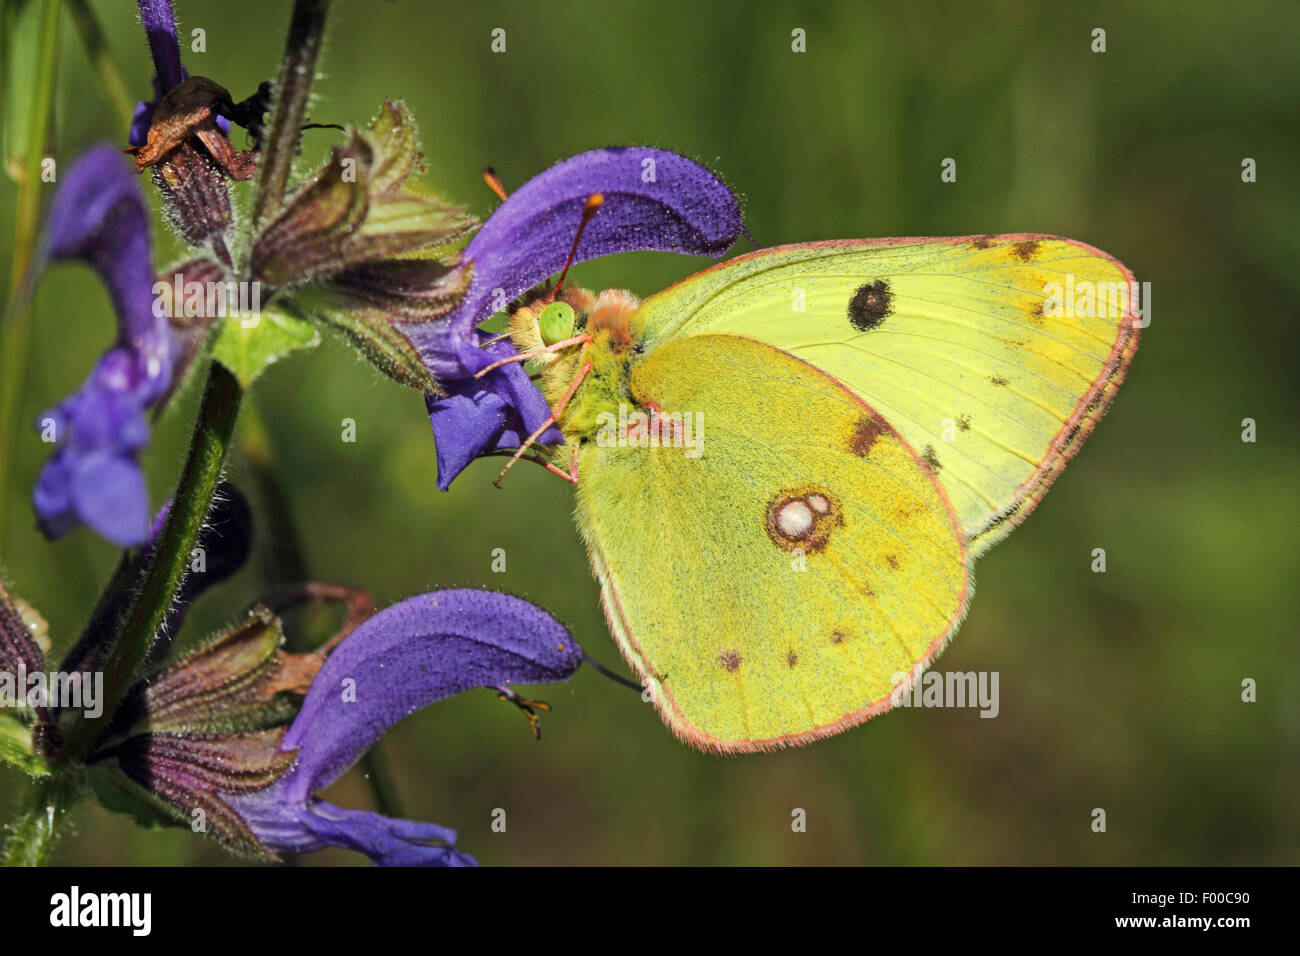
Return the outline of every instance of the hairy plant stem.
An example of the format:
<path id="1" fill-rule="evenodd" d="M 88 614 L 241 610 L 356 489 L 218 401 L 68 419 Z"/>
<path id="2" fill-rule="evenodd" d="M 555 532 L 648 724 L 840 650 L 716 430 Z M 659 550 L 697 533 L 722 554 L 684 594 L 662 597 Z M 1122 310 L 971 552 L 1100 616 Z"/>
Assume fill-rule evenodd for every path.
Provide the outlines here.
<path id="1" fill-rule="evenodd" d="M 133 684 L 182 581 L 207 514 L 229 448 L 243 392 L 235 376 L 215 360 L 209 366 L 208 377 L 186 462 L 163 528 L 154 546 L 152 559 L 104 665 L 104 705 L 99 718 L 81 717 L 69 730 L 66 744 L 57 758 L 63 764 L 86 757 L 129 688 Z"/>
<path id="2" fill-rule="evenodd" d="M 17 818 L 8 826 L 0 861 L 5 866 L 40 866 L 47 863 L 53 849 L 60 824 L 75 796 L 74 785 L 67 777 L 54 776 L 37 779 L 24 796 Z"/>
<path id="3" fill-rule="evenodd" d="M 267 131 L 250 218 L 250 227 L 255 229 L 280 209 L 296 154 L 322 41 L 330 0 L 296 0 L 294 7 L 279 75 L 276 84 L 276 95 Z"/>

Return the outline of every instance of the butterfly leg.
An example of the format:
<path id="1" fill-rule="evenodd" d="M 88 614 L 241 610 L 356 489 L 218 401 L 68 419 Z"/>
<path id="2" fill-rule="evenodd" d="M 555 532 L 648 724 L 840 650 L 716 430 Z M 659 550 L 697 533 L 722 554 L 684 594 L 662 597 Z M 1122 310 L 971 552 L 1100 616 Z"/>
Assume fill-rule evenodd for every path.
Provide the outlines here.
<path id="1" fill-rule="evenodd" d="M 577 464 L 575 458 L 568 472 L 539 456 L 524 454 L 519 460 L 528 461 L 543 466 L 550 472 L 573 484 L 577 484 Z M 513 457 L 513 453 L 505 451 L 483 453 L 482 457 Z"/>
<path id="2" fill-rule="evenodd" d="M 584 379 L 593 370 L 592 362 L 586 361 L 548 417 L 524 442 L 493 482 L 494 486 L 500 488 L 500 482 L 508 472 L 547 429 L 554 425 Z M 569 480 L 577 483 L 576 464 L 571 469 Z"/>
<path id="3" fill-rule="evenodd" d="M 547 711 L 551 709 L 549 704 L 543 701 L 524 698 L 515 691 L 505 686 L 496 687 L 498 700 L 509 701 L 519 708 L 529 722 L 533 734 L 536 739 L 541 740 L 541 730 L 540 719 L 536 711 Z"/>
<path id="4" fill-rule="evenodd" d="M 584 334 L 557 342 L 551 345 L 521 353 L 496 361 L 473 375 L 475 379 L 481 378 L 490 372 L 504 365 L 513 363 L 526 361 L 541 355 L 557 351 L 580 344 L 587 344 L 591 342 L 591 334 Z"/>
<path id="5" fill-rule="evenodd" d="M 577 460 L 575 456 L 571 462 L 570 470 L 566 472 L 562 469 L 549 462 L 544 463 L 548 470 L 572 484 L 577 485 L 578 481 L 577 470 Z"/>

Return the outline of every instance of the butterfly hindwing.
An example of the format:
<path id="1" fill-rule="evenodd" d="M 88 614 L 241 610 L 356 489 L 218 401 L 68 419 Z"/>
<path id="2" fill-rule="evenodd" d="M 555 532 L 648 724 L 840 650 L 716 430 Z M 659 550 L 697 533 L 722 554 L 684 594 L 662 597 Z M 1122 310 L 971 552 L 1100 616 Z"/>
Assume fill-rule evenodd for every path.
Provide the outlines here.
<path id="1" fill-rule="evenodd" d="M 1114 259 L 1082 243 L 1046 236 L 1015 235 L 959 238 L 838 241 L 779 247 L 743 256 L 692 277 L 643 302 L 640 313 L 649 347 L 674 337 L 730 333 L 756 339 L 806 361 L 838 380 L 873 407 L 919 452 L 949 496 L 972 553 L 977 554 L 1009 532 L 1030 511 L 1105 410 L 1137 346 L 1133 275 Z"/>
<path id="2" fill-rule="evenodd" d="M 968 591 L 966 552 L 951 505 L 916 452 L 875 410 L 832 378 L 788 353 L 741 336 L 705 335 L 675 338 L 652 349 L 630 372 L 632 401 L 666 415 L 689 412 L 698 456 L 688 447 L 619 447 L 627 441 L 588 442 L 579 453 L 578 514 L 613 630 L 630 664 L 645 680 L 666 721 L 681 738 L 708 750 L 745 751 L 799 743 L 837 732 L 889 708 L 901 678 L 936 655 L 964 612 Z"/>

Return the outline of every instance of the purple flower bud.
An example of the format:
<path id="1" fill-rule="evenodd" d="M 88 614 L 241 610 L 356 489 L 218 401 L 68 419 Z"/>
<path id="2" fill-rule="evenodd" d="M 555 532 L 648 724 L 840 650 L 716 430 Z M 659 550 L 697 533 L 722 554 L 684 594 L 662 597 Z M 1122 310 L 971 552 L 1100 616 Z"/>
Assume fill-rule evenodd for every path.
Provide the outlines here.
<path id="1" fill-rule="evenodd" d="M 155 68 L 153 100 L 137 102 L 129 133 L 129 142 L 135 146 L 142 146 L 146 141 L 158 100 L 169 90 L 184 81 L 188 75 L 181 61 L 178 34 L 170 0 L 137 0 L 142 24 L 145 30 Z M 229 121 L 222 118 L 217 121 L 224 133 L 229 131 Z"/>
<path id="2" fill-rule="evenodd" d="M 141 21 L 146 33 L 155 66 L 158 83 L 162 93 L 177 85 L 187 77 L 181 61 L 176 25 L 170 0 L 137 0 Z"/>

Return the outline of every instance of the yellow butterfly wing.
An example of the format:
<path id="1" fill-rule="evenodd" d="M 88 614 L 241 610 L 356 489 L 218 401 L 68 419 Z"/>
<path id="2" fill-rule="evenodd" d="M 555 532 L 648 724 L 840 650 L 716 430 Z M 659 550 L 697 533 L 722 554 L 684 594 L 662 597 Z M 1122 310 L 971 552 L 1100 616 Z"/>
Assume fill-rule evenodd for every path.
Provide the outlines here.
<path id="1" fill-rule="evenodd" d="M 680 413 L 682 446 L 628 447 L 629 427 L 579 439 L 577 513 L 613 632 L 627 660 L 640 673 L 665 720 L 680 738 L 706 750 L 743 752 L 804 743 L 845 729 L 889 708 L 955 630 L 964 612 L 969 590 L 965 545 L 950 503 L 916 453 L 874 410 L 839 383 L 791 354 L 743 337 L 705 334 L 666 341 L 632 365 L 625 387 L 632 404 L 659 411 L 660 421 Z"/>
<path id="2" fill-rule="evenodd" d="M 1073 240 L 1023 234 L 964 238 L 834 241 L 773 248 L 740 257 L 692 277 L 644 301 L 639 312 L 649 347 L 676 336 L 727 333 L 748 336 L 799 357 L 844 383 L 886 419 L 921 454 L 950 498 L 973 556 L 1002 538 L 1033 508 L 1107 408 L 1136 348 L 1139 337 L 1133 274 L 1107 254 Z"/>

